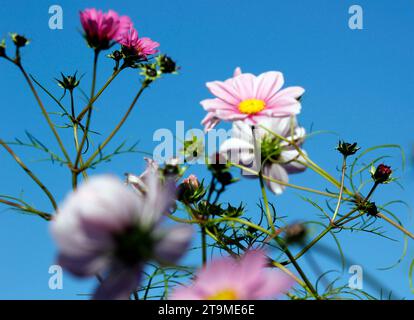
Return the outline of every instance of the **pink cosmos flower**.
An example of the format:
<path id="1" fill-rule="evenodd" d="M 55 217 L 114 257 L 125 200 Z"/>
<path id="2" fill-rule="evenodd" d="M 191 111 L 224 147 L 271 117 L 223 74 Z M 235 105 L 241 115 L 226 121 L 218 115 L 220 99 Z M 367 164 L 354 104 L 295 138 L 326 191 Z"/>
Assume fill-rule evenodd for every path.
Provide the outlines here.
<path id="1" fill-rule="evenodd" d="M 258 76 L 248 73 L 242 73 L 240 68 L 236 68 L 233 78 L 228 79 L 223 82 L 219 81 L 209 82 L 206 85 L 210 91 L 216 98 L 201 101 L 202 107 L 208 112 L 202 123 L 207 131 L 215 127 L 220 120 L 229 121 L 235 121 L 240 120 L 245 122 L 250 125 L 254 125 L 260 122 L 263 118 L 270 117 L 281 117 L 295 115 L 300 112 L 301 106 L 299 99 L 304 94 L 304 89 L 300 87 L 290 87 L 282 89 L 284 82 L 284 78 L 282 73 L 274 71 L 267 72 Z"/>
<path id="2" fill-rule="evenodd" d="M 139 38 L 137 30 L 131 27 L 128 31 L 122 34 L 119 40 L 119 43 L 129 50 L 133 54 L 145 58 L 150 55 L 154 54 L 158 52 L 157 48 L 158 48 L 160 44 L 146 37 Z"/>
<path id="3" fill-rule="evenodd" d="M 276 270 L 265 270 L 266 262 L 266 256 L 261 251 L 250 251 L 243 256 L 239 261 L 229 257 L 216 260 L 207 265 L 199 271 L 194 282 L 189 287 L 178 287 L 172 293 L 171 300 L 257 300 L 269 298 L 273 298 L 286 292 L 293 285 L 290 277 Z"/>
<path id="4" fill-rule="evenodd" d="M 105 13 L 100 10 L 93 9 L 86 9 L 80 12 L 80 18 L 82 26 L 85 32 L 85 36 L 90 47 L 97 49 L 107 49 L 112 45 L 113 41 L 118 41 L 121 35 L 128 31 L 133 25 L 130 18 L 127 16 L 120 16 L 115 12 L 111 10 Z"/>
<path id="5" fill-rule="evenodd" d="M 287 183 L 289 180 L 289 174 L 301 172 L 305 170 L 306 166 L 302 164 L 306 161 L 299 152 L 291 145 L 284 141 L 277 138 L 262 127 L 258 127 L 255 131 L 256 145 L 260 150 L 260 161 L 263 165 L 263 174 L 268 177 Z M 245 166 L 257 172 L 258 168 L 255 156 L 255 146 L 253 138 L 252 128 L 247 124 L 241 121 L 235 121 L 232 127 L 232 138 L 224 141 L 220 147 L 220 151 L 228 160 Z M 262 120 L 260 125 L 279 135 L 295 142 L 298 146 L 302 145 L 306 134 L 304 127 L 299 127 L 295 118 L 286 117 L 282 118 L 267 118 Z M 285 186 L 276 182 L 266 180 L 267 186 L 274 194 L 279 195 L 284 191 Z M 242 172 L 246 177 L 258 177 L 248 172 Z M 301 151 L 306 154 L 304 150 Z"/>
<path id="6" fill-rule="evenodd" d="M 164 214 L 174 201 L 175 190 L 161 184 L 158 176 L 154 174 L 147 176 L 146 183 L 147 191 L 144 196 L 139 196 L 116 178 L 111 176 L 100 176 L 91 178 L 66 198 L 52 222 L 51 227 L 52 234 L 59 248 L 58 263 L 72 273 L 82 277 L 97 275 L 105 276 L 95 293 L 93 299 L 128 299 L 132 291 L 136 289 L 139 284 L 143 266 L 149 260 L 154 260 L 161 264 L 171 264 L 175 262 L 185 253 L 192 236 L 192 228 L 187 225 L 179 225 L 163 228 L 160 223 Z"/>

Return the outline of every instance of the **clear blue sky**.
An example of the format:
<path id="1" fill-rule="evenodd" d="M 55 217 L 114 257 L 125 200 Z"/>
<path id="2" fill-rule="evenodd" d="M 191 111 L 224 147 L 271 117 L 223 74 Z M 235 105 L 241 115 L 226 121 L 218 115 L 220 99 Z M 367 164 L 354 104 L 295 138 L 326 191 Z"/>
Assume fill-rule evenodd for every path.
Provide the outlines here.
<path id="1" fill-rule="evenodd" d="M 334 175 L 341 159 L 333 149 L 339 137 L 358 142 L 363 148 L 388 143 L 399 143 L 408 155 L 409 163 L 405 172 L 398 171 L 404 190 L 396 186 L 386 186 L 375 195 L 375 201 L 381 203 L 399 198 L 413 204 L 414 188 L 411 155 L 413 143 L 412 126 L 414 98 L 410 96 L 414 85 L 414 2 L 406 0 L 356 1 L 364 10 L 364 30 L 354 32 L 348 28 L 348 9 L 355 1 L 316 0 L 312 1 L 240 0 L 169 1 L 165 0 L 143 1 L 57 1 L 64 11 L 64 30 L 48 29 L 48 7 L 56 2 L 36 1 L 3 2 L 0 8 L 0 36 L 6 36 L 8 32 L 20 32 L 33 40 L 23 52 L 23 60 L 29 71 L 55 92 L 59 90 L 52 81 L 60 72 L 85 74 L 82 83 L 84 89 L 88 89 L 92 55 L 80 35 L 79 10 L 88 7 L 111 8 L 132 18 L 141 35 L 149 36 L 161 43 L 161 49 L 176 59 L 182 68 L 179 76 L 162 79 L 148 91 L 112 146 L 127 138 L 131 142 L 140 140 L 139 149 L 151 152 L 155 145 L 151 136 L 157 128 L 175 128 L 175 120 L 184 120 L 186 128 L 196 128 L 205 114 L 198 102 L 210 96 L 203 83 L 227 78 L 237 66 L 254 73 L 280 69 L 285 75 L 287 85 L 300 85 L 307 89 L 300 121 L 308 129 L 333 131 L 337 134 L 326 134 L 313 138 L 306 143 L 306 149 L 313 159 Z M 79 294 L 89 293 L 95 284 L 95 280 L 83 281 L 64 275 L 64 290 L 51 291 L 48 287 L 48 268 L 54 262 L 55 248 L 48 232 L 48 224 L 40 219 L 11 212 L 0 206 L 0 298 L 73 299 Z M 401 234 L 378 220 L 397 243 L 350 232 L 340 236 L 345 251 L 355 264 L 363 265 L 365 274 L 376 278 L 399 297 L 413 298 L 408 282 L 408 266 L 413 257 L 414 242 L 409 243 L 408 254 L 403 263 L 389 271 L 377 270 L 395 263 L 403 247 Z M 22 137 L 26 129 L 44 140 L 50 148 L 57 149 L 38 109 L 16 69 L 4 61 L 0 61 L 0 88 L 1 104 L 0 137 L 5 140 Z M 111 128 L 137 90 L 130 84 L 138 79 L 131 71 L 119 78 L 111 89 L 103 95 L 93 127 L 104 132 Z M 22 172 L 5 152 L 0 150 L 0 194 L 24 195 L 25 199 L 42 209 L 50 210 L 43 195 Z M 46 162 L 37 162 L 44 154 L 16 147 L 16 152 L 22 156 L 61 200 L 70 188 L 70 177 L 64 169 Z M 280 198 L 270 197 L 288 221 L 316 218 L 318 213 L 313 207 L 300 200 L 298 192 L 290 190 Z M 245 200 L 253 216 L 259 194 L 258 182 L 242 180 L 224 199 Z M 132 154 L 119 157 L 98 170 L 121 175 L 125 172 L 140 172 L 144 165 L 140 155 Z M 292 178 L 293 182 L 322 189 L 328 185 L 313 173 L 307 172 Z M 413 232 L 413 222 L 404 206 L 396 205 L 394 210 Z M 340 269 L 339 263 L 325 258 L 317 258 L 322 270 Z M 99 71 L 101 83 L 111 70 L 112 63 L 103 58 Z M 369 286 L 368 279 L 365 283 L 367 291 L 379 296 L 378 290 Z M 391 153 L 396 160 L 390 160 L 393 165 L 400 166 L 397 153 Z M 325 245 L 333 247 L 332 241 L 324 241 Z M 205 171 L 200 167 L 194 170 L 200 174 Z M 66 141 L 72 143 L 69 131 Z"/>

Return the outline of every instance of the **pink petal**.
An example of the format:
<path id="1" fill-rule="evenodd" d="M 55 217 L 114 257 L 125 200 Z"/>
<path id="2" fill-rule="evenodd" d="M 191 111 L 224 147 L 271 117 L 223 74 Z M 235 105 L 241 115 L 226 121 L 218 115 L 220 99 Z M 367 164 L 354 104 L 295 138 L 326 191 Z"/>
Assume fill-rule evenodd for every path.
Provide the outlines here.
<path id="1" fill-rule="evenodd" d="M 284 78 L 282 73 L 274 71 L 263 73 L 255 79 L 256 94 L 256 98 L 266 101 L 270 100 L 273 96 L 277 94 L 282 87 L 284 83 Z"/>
<path id="2" fill-rule="evenodd" d="M 215 111 L 219 109 L 231 110 L 235 110 L 235 106 L 227 103 L 220 99 L 216 98 L 214 99 L 206 99 L 200 102 L 200 103 L 204 109 L 205 110 L 209 112 L 211 111 Z"/>
<path id="3" fill-rule="evenodd" d="M 263 270 L 262 273 L 262 280 L 261 284 L 254 292 L 254 297 L 251 297 L 251 299 L 258 299 L 271 298 L 283 294 L 287 293 L 289 289 L 293 286 L 294 282 L 289 276 L 277 270 L 271 270 L 267 271 Z"/>
<path id="4" fill-rule="evenodd" d="M 123 267 L 125 268 L 118 268 L 112 271 L 108 276 L 99 286 L 94 294 L 93 299 L 96 300 L 128 300 L 133 290 L 137 289 L 141 276 L 141 266 L 134 269 L 130 269 Z"/>
<path id="5" fill-rule="evenodd" d="M 252 74 L 248 73 L 244 73 L 234 78 L 233 79 L 233 85 L 235 89 L 237 92 L 237 97 L 239 98 L 239 102 L 247 99 L 251 99 L 255 98 L 255 76 Z"/>
<path id="6" fill-rule="evenodd" d="M 290 97 L 295 99 L 299 99 L 304 94 L 305 90 L 304 88 L 296 86 L 291 86 L 293 87 L 288 87 L 278 92 L 275 98 L 278 97 Z"/>
<path id="7" fill-rule="evenodd" d="M 160 235 L 161 239 L 157 244 L 154 251 L 156 259 L 163 264 L 171 264 L 175 263 L 178 259 L 182 257 L 187 250 L 191 242 L 192 236 L 194 231 L 192 227 L 188 225 L 177 225 L 161 232 L 164 233 Z"/>
<path id="8" fill-rule="evenodd" d="M 232 81 L 228 82 L 227 82 L 213 81 L 215 82 L 210 82 L 206 83 L 207 88 L 208 88 L 213 95 L 227 103 L 233 105 L 238 105 L 240 101 L 240 99 L 238 96 L 238 92 L 234 89 L 232 85 Z"/>
<path id="9" fill-rule="evenodd" d="M 234 77 L 238 76 L 242 74 L 242 71 L 240 67 L 236 67 L 235 71 L 234 69 L 233 77 Z"/>

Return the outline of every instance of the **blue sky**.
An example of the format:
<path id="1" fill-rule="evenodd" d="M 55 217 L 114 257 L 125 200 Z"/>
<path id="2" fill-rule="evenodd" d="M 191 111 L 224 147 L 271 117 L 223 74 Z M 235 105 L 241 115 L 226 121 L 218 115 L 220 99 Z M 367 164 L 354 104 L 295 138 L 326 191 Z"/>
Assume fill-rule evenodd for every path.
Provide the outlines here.
<path id="1" fill-rule="evenodd" d="M 175 120 L 184 120 L 186 129 L 200 128 L 200 121 L 205 114 L 198 102 L 210 96 L 204 82 L 229 78 L 236 65 L 256 74 L 270 70 L 278 70 L 284 73 L 287 85 L 302 85 L 306 90 L 300 122 L 309 131 L 326 130 L 334 133 L 319 135 L 307 141 L 305 148 L 314 160 L 334 175 L 341 159 L 334 148 L 339 138 L 357 142 L 364 148 L 381 144 L 396 143 L 402 146 L 409 160 L 406 170 L 402 173 L 397 151 L 388 153 L 394 157 L 388 161 L 399 169 L 396 173 L 404 189 L 394 185 L 382 187 L 373 199 L 379 203 L 397 199 L 413 204 L 414 187 L 411 160 L 414 139 L 412 135 L 413 99 L 410 94 L 414 84 L 413 59 L 414 1 L 356 1 L 364 9 L 364 30 L 348 29 L 348 8 L 356 2 L 323 0 L 307 1 L 246 0 L 170 1 L 165 0 L 143 1 L 35 1 L 6 2 L 0 6 L 0 36 L 7 36 L 7 32 L 18 32 L 32 39 L 31 45 L 23 50 L 23 61 L 30 73 L 55 92 L 60 92 L 53 79 L 61 72 L 83 74 L 82 87 L 88 91 L 91 72 L 92 51 L 86 47 L 80 33 L 78 11 L 86 7 L 111 8 L 132 18 L 139 32 L 160 42 L 162 51 L 174 57 L 182 68 L 178 76 L 166 77 L 153 85 L 146 93 L 120 134 L 108 148 L 114 148 L 125 139 L 132 143 L 139 139 L 139 150 L 150 152 L 157 145 L 152 140 L 153 132 L 159 128 L 175 128 Z M 48 288 L 49 266 L 54 262 L 55 248 L 48 232 L 48 224 L 40 219 L 15 213 L 0 206 L 0 299 L 77 299 L 79 294 L 90 292 L 95 284 L 95 280 L 79 280 L 65 274 L 63 290 L 52 291 Z M 399 297 L 413 298 L 408 282 L 408 266 L 413 257 L 413 243 L 409 242 L 407 257 L 400 265 L 386 272 L 377 269 L 391 265 L 398 259 L 403 247 L 402 235 L 381 221 L 377 221 L 397 243 L 354 233 L 344 233 L 339 236 L 347 256 L 352 257 L 353 264 L 362 264 L 365 274 L 377 279 Z M 0 137 L 7 141 L 24 136 L 25 129 L 40 138 L 51 148 L 58 150 L 32 97 L 16 69 L 4 61 L 0 61 L 0 94 L 2 101 Z M 131 100 L 138 85 L 138 76 L 131 71 L 121 76 L 99 101 L 93 127 L 107 133 Z M 7 154 L 0 151 L 0 194 L 20 195 L 40 209 L 50 210 L 44 197 Z M 63 167 L 36 161 L 44 157 L 41 153 L 16 147 L 16 151 L 45 182 L 61 201 L 70 187 L 70 177 Z M 318 211 L 298 198 L 301 193 L 291 190 L 280 197 L 270 197 L 288 221 L 316 219 Z M 259 193 L 258 181 L 243 180 L 224 196 L 223 200 L 246 201 L 250 214 L 254 216 Z M 122 155 L 96 172 L 109 172 L 122 176 L 124 172 L 140 172 L 144 165 L 140 154 Z M 48 7 L 54 3 L 63 7 L 64 30 L 49 30 L 48 25 Z M 312 172 L 291 177 L 294 183 L 324 189 L 328 185 Z M 317 250 L 313 255 L 323 270 L 340 269 L 339 263 L 323 257 Z M 394 212 L 414 232 L 413 222 L 404 206 L 395 205 Z M 111 73 L 112 63 L 103 57 L 99 68 L 100 84 Z M 378 296 L 380 292 L 366 280 L 366 290 Z M 56 111 L 50 101 L 43 97 L 51 111 Z M 195 173 L 205 174 L 204 168 L 196 167 Z M 67 131 L 65 141 L 71 145 L 71 136 Z M 332 241 L 328 239 L 322 244 L 333 247 Z M 311 272 L 306 260 L 302 259 L 305 268 Z M 198 263 L 192 255 L 189 262 Z M 78 95 L 78 105 L 83 104 Z"/>

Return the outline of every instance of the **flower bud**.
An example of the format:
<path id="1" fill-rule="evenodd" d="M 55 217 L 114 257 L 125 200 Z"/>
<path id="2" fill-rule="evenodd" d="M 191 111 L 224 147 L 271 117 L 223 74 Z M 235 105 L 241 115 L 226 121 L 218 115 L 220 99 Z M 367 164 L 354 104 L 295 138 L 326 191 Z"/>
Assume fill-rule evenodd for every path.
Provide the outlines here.
<path id="1" fill-rule="evenodd" d="M 123 58 L 123 54 L 118 50 L 113 51 L 110 55 L 109 53 L 108 57 L 116 61 L 117 62 L 118 62 Z"/>
<path id="2" fill-rule="evenodd" d="M 365 211 L 369 216 L 377 217 L 378 213 L 378 209 L 375 203 L 376 202 L 370 202 L 366 204 Z"/>
<path id="3" fill-rule="evenodd" d="M 73 89 L 79 85 L 80 81 L 81 80 L 77 79 L 77 72 L 74 72 L 76 73 L 72 76 L 66 76 L 61 73 L 62 79 L 63 80 L 60 80 L 56 79 L 60 87 L 66 90 L 72 91 Z"/>
<path id="4" fill-rule="evenodd" d="M 5 42 L 3 39 L 0 43 L 0 57 L 6 57 L 6 47 Z"/>
<path id="5" fill-rule="evenodd" d="M 161 55 L 160 57 L 159 55 L 158 61 L 160 68 L 161 72 L 166 73 L 173 73 L 177 71 L 177 67 L 176 64 L 169 56 L 165 55 Z"/>
<path id="6" fill-rule="evenodd" d="M 304 224 L 302 223 L 295 223 L 288 226 L 287 227 L 285 231 L 285 240 L 288 244 L 293 243 L 302 243 L 305 238 L 307 234 L 307 230 Z"/>
<path id="7" fill-rule="evenodd" d="M 23 47 L 29 44 L 30 41 L 26 38 L 25 37 L 20 35 L 16 33 L 12 33 L 11 36 L 12 40 L 16 46 L 17 48 Z"/>
<path id="8" fill-rule="evenodd" d="M 222 172 L 217 175 L 217 180 L 224 186 L 231 184 L 233 181 L 233 177 L 231 173 L 227 171 L 226 172 Z"/>
<path id="9" fill-rule="evenodd" d="M 383 164 L 381 164 L 374 170 L 376 171 L 371 171 L 372 178 L 373 178 L 376 183 L 385 183 L 389 182 L 392 172 L 391 167 Z"/>
<path id="10" fill-rule="evenodd" d="M 193 189 L 197 189 L 200 185 L 200 184 L 196 176 L 192 174 L 187 178 L 183 180 L 183 184 L 187 185 L 189 188 Z"/>
<path id="11" fill-rule="evenodd" d="M 179 185 L 178 190 L 178 200 L 183 202 L 186 203 L 194 203 L 200 200 L 205 194 L 205 190 L 202 184 L 200 184 L 200 183 L 195 175 L 190 175 L 188 178 L 184 179 L 182 183 Z"/>
<path id="12" fill-rule="evenodd" d="M 356 142 L 352 144 L 343 141 L 339 141 L 338 145 L 336 149 L 345 157 L 350 156 L 356 153 L 360 148 L 358 147 Z"/>
<path id="13" fill-rule="evenodd" d="M 227 160 L 223 155 L 219 153 L 216 153 L 212 155 L 210 161 L 210 167 L 215 171 L 219 172 L 227 168 Z"/>

